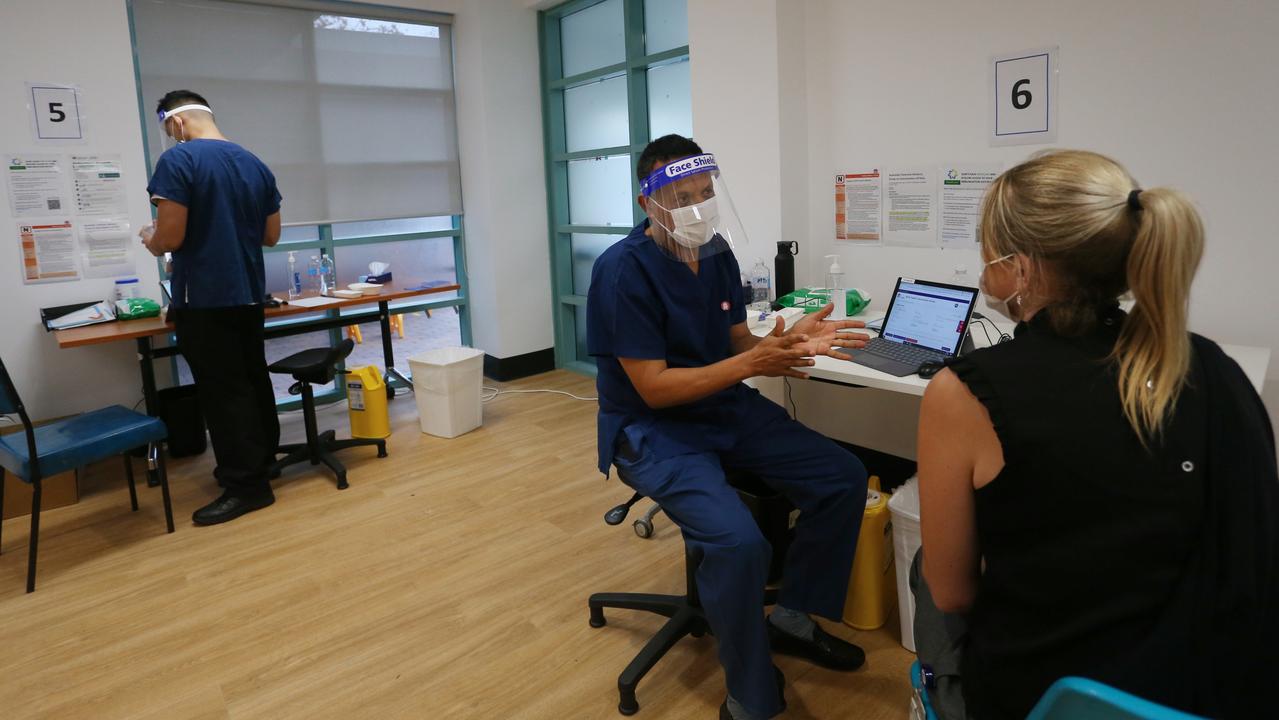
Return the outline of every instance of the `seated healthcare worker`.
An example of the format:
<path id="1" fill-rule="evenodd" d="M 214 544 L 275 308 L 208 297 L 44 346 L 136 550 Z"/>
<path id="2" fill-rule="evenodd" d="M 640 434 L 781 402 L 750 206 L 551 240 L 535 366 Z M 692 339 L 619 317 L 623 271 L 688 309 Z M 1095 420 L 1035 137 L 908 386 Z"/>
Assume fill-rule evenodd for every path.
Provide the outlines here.
<path id="1" fill-rule="evenodd" d="M 1023 718 L 1052 682 L 1066 675 L 1089 677 L 1161 704 L 1212 717 L 1274 717 L 1276 702 L 1268 682 L 1279 674 L 1279 489 L 1273 432 L 1261 400 L 1239 366 L 1213 342 L 1187 331 L 1188 298 L 1204 244 L 1200 217 L 1186 196 L 1166 188 L 1144 189 L 1114 160 L 1089 152 L 1062 151 L 1038 156 L 1003 173 L 989 189 L 981 216 L 982 288 L 990 307 L 1019 322 L 1014 340 L 961 357 L 931 382 L 922 401 L 918 451 L 923 549 L 914 576 L 919 602 L 915 634 L 921 662 L 932 665 L 945 718 Z M 1128 292 L 1135 304 L 1125 314 L 1117 301 Z"/>
<path id="2" fill-rule="evenodd" d="M 790 419 L 782 408 L 741 383 L 754 375 L 805 377 L 793 368 L 813 365 L 812 355 L 865 344 L 866 335 L 836 332 L 862 323 L 824 321 L 831 308 L 803 319 L 787 334 L 780 319 L 769 337 L 758 339 L 747 330 L 741 275 L 730 244 L 744 240 L 714 158 L 689 139 L 670 134 L 648 144 L 637 165 L 642 194 L 637 201 L 649 217 L 599 257 L 593 267 L 588 306 L 588 348 L 597 361 L 599 469 L 605 473 L 615 463 L 624 482 L 658 503 L 681 529 L 691 550 L 701 558 L 695 578 L 708 621 L 717 639 L 729 696 L 720 710 L 720 718 L 770 718 L 784 710 L 781 675 L 771 662 L 770 647 L 838 669 L 855 669 L 865 661 L 862 650 L 824 632 L 807 614 L 840 619 L 866 497 L 867 475 L 861 461 L 826 438 Z M 772 549 L 726 479 L 724 467 L 753 471 L 802 510 L 785 566 L 785 582 L 778 605 L 766 621 L 761 610 Z"/>

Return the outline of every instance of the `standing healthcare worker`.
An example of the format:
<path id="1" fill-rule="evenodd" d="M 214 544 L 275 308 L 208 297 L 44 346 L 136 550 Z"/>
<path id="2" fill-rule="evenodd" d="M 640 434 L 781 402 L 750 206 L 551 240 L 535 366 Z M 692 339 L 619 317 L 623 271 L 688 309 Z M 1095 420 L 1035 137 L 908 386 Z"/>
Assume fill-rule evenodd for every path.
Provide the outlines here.
<path id="1" fill-rule="evenodd" d="M 265 295 L 263 248 L 276 245 L 280 236 L 280 197 L 273 174 L 259 158 L 221 135 L 208 102 L 194 91 L 178 90 L 167 93 L 156 107 L 163 142 L 177 141 L 160 156 L 147 190 L 158 211 L 155 225 L 142 230 L 143 243 L 154 256 L 172 253 L 171 293 L 179 349 L 190 367 L 215 454 L 215 477 L 225 490 L 219 498 L 195 512 L 192 519 L 198 526 L 225 522 L 275 502 L 267 475 L 279 441 L 279 424 L 264 352 L 263 304 Z"/>
<path id="2" fill-rule="evenodd" d="M 714 158 L 688 138 L 670 134 L 647 145 L 637 165 L 642 194 L 637 200 L 649 218 L 601 255 L 594 265 L 588 299 L 588 350 L 597 360 L 599 469 L 604 473 L 615 463 L 623 481 L 659 504 L 680 529 L 700 562 L 694 574 L 706 615 L 717 641 L 729 691 L 719 717 L 739 720 L 771 718 L 785 709 L 781 674 L 772 664 L 770 648 L 808 658 L 828 667 L 851 670 L 864 663 L 864 651 L 821 630 L 808 613 L 837 620 L 842 613 L 866 496 L 867 474 L 859 459 L 789 417 L 784 410 L 741 382 L 753 376 L 805 376 L 794 368 L 814 365 L 813 355 L 865 344 L 866 335 L 837 332 L 862 323 L 826 321 L 830 306 L 802 320 L 787 334 L 779 321 L 772 334 L 760 340 L 748 331 L 739 266 L 731 250 L 745 239 Z M 785 565 L 785 583 L 777 606 L 766 621 L 761 612 L 772 549 L 725 478 L 725 467 L 752 471 L 791 500 L 802 511 Z"/>

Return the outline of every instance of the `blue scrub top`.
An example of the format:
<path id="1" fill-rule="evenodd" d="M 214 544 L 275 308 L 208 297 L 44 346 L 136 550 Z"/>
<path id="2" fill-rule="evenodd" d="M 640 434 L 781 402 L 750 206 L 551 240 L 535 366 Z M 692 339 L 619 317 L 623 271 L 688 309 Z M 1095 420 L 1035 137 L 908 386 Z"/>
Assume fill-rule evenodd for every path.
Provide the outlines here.
<path id="1" fill-rule="evenodd" d="M 734 254 L 726 248 L 701 260 L 696 275 L 689 266 L 666 255 L 645 232 L 649 224 L 647 220 L 603 253 L 594 264 L 587 306 L 588 352 L 597 359 L 599 470 L 607 475 L 613 459 L 619 434 L 626 431 L 633 447 L 643 446 L 657 459 L 692 453 L 729 450 L 737 442 L 745 428 L 767 419 L 744 416 L 749 400 L 759 393 L 741 383 L 690 404 L 658 410 L 647 407 L 623 370 L 618 358 L 664 359 L 671 368 L 704 367 L 731 357 L 730 327 L 746 320 L 741 273 Z M 773 403 L 749 403 L 752 412 L 785 413 Z"/>
<path id="2" fill-rule="evenodd" d="M 179 144 L 162 154 L 147 189 L 153 199 L 162 198 L 186 206 L 188 214 L 184 243 L 173 254 L 171 288 L 174 307 L 211 308 L 262 304 L 265 294 L 263 243 L 266 218 L 279 211 L 281 199 L 273 174 L 261 160 L 240 145 L 222 140 L 200 139 Z"/>

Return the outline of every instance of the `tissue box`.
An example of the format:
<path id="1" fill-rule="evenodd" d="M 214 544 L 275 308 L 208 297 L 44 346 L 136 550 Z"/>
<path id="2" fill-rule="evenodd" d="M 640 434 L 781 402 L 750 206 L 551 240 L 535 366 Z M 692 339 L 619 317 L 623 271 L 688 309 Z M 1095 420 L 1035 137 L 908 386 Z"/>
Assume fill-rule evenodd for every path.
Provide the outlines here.
<path id="1" fill-rule="evenodd" d="M 361 281 L 376 284 L 384 284 L 389 283 L 392 279 L 392 271 L 387 271 L 378 275 L 368 275 Z"/>

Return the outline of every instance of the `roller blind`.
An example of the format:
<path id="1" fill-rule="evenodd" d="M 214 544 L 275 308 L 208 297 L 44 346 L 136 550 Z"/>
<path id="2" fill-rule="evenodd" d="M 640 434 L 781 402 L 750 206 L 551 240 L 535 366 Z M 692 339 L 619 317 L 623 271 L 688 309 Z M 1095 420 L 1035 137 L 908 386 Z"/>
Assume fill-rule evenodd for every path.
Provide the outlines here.
<path id="1" fill-rule="evenodd" d="M 221 0 L 133 0 L 133 18 L 149 157 L 153 165 L 161 153 L 160 130 L 153 116 L 156 103 L 168 90 L 190 89 L 208 98 L 223 134 L 258 155 L 274 171 L 283 197 L 282 218 L 285 223 L 304 224 L 462 214 L 449 16 L 389 9 L 381 16 L 368 15 L 372 7 L 294 0 L 272 5 Z"/>

